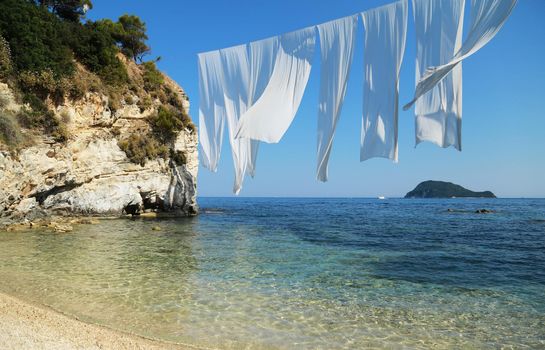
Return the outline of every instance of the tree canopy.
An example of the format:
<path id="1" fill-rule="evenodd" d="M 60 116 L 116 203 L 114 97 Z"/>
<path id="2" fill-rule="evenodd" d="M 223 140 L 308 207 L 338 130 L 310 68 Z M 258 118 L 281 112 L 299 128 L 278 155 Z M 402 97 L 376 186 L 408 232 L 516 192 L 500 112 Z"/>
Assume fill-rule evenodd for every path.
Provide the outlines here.
<path id="1" fill-rule="evenodd" d="M 127 56 L 131 57 L 136 61 L 137 59 L 141 61 L 145 55 L 149 53 L 150 49 L 145 42 L 148 38 L 146 34 L 146 28 L 145 23 L 141 21 L 139 17 L 132 15 L 125 14 L 119 18 L 118 22 L 122 29 L 117 39 L 121 46 L 123 51 Z"/>
<path id="2" fill-rule="evenodd" d="M 56 14 L 60 17 L 64 19 L 76 22 L 80 20 L 80 18 L 84 16 L 88 10 L 92 9 L 92 4 L 91 0 L 38 0 L 38 3 L 42 6 L 49 8 L 52 12 Z"/>
<path id="3" fill-rule="evenodd" d="M 62 21 L 46 10 L 27 1 L 15 0 L 2 0 L 0 4 L 0 33 L 9 42 L 14 68 L 18 71 L 41 71 L 48 68 L 57 76 L 70 75 L 73 71 L 73 53 L 65 43 L 66 36 Z"/>

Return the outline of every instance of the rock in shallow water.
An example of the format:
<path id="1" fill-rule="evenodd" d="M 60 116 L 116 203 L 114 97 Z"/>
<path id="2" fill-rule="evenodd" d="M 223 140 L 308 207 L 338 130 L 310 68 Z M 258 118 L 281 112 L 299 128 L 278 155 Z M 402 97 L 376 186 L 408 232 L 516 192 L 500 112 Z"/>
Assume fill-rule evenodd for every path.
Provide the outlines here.
<path id="1" fill-rule="evenodd" d="M 475 211 L 475 213 L 480 214 L 485 214 L 494 213 L 494 211 L 493 210 L 483 209 L 479 209 Z"/>

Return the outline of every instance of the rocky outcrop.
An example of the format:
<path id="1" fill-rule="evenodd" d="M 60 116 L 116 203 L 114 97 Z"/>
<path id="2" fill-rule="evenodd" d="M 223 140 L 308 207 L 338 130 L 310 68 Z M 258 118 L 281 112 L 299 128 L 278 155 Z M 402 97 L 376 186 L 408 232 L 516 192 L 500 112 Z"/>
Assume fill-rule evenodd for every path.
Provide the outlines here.
<path id="1" fill-rule="evenodd" d="M 485 198 L 497 198 L 491 191 L 477 192 L 471 191 L 461 186 L 449 182 L 437 181 L 430 181 L 432 180 L 422 182 L 414 189 L 406 194 L 405 198 L 458 198 L 462 197 Z"/>
<path id="2" fill-rule="evenodd" d="M 123 101 L 121 108 L 113 113 L 108 106 L 108 97 L 89 91 L 82 100 L 68 101 L 52 108 L 57 116 L 65 121 L 70 135 L 66 142 L 59 143 L 44 135 L 35 136 L 32 145 L 16 152 L 0 147 L 0 225 L 16 221 L 31 220 L 52 215 L 68 216 L 79 215 L 110 215 L 137 214 L 150 211 L 171 213 L 180 216 L 196 215 L 197 211 L 196 194 L 196 184 L 198 165 L 196 130 L 183 129 L 178 135 L 170 149 L 183 152 L 185 156 L 185 164 L 178 164 L 172 159 L 159 158 L 147 161 L 142 165 L 132 163 L 118 145 L 120 139 L 132 133 L 137 133 L 149 127 L 146 119 L 160 103 L 156 101 L 143 112 L 138 106 L 138 96 L 133 96 L 129 103 Z M 7 85 L 0 83 L 5 102 L 4 107 L 16 111 L 22 107 L 15 102 Z M 184 108 L 188 110 L 190 102 L 177 84 L 174 90 L 183 96 Z"/>

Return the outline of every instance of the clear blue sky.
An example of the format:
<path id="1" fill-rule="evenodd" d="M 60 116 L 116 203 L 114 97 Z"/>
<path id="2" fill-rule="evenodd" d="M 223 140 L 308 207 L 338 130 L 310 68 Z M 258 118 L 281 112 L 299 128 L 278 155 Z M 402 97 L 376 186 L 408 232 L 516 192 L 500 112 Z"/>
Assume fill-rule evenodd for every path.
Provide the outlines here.
<path id="1" fill-rule="evenodd" d="M 359 163 L 359 145 L 362 104 L 363 57 L 362 52 L 363 29 L 361 29 L 345 103 L 337 131 L 330 162 L 330 182 L 322 183 L 315 180 L 317 104 L 319 87 L 319 64 L 315 64 L 303 102 L 293 124 L 279 144 L 265 144 L 260 148 L 256 179 L 247 178 L 241 196 L 401 196 L 421 181 L 429 179 L 452 181 L 475 190 L 491 190 L 502 197 L 545 197 L 545 39 L 545 0 L 520 0 L 511 17 L 493 41 L 463 63 L 463 149 L 461 153 L 451 148 L 445 150 L 427 142 L 414 147 L 414 110 L 399 113 L 399 164 L 383 159 L 374 159 Z M 271 1 L 241 0 L 224 1 L 216 0 L 175 1 L 171 0 L 137 1 L 131 0 L 93 0 L 94 6 L 88 18 L 116 18 L 125 13 L 136 14 L 146 22 L 153 52 L 151 57 L 162 56 L 159 67 L 173 78 L 185 89 L 191 100 L 191 116 L 197 124 L 199 98 L 198 94 L 197 53 L 257 40 L 355 13 L 390 2 L 386 0 L 283 0 Z M 200 196 L 231 196 L 233 170 L 229 144 L 225 138 L 219 170 L 215 174 L 201 167 L 199 171 L 198 192 Z M 400 103 L 408 102 L 414 91 L 415 40 L 411 9 L 406 49 L 400 80 Z"/>

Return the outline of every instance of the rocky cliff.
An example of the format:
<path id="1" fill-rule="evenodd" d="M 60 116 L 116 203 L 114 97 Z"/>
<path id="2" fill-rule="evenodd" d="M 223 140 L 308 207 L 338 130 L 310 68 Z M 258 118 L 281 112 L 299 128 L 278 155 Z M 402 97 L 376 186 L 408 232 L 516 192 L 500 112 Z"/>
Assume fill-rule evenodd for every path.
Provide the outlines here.
<path id="1" fill-rule="evenodd" d="M 150 128 L 149 117 L 157 111 L 161 103 L 157 97 L 140 92 L 126 94 L 114 111 L 109 96 L 100 92 L 86 91 L 82 97 L 74 100 L 66 99 L 60 104 L 49 103 L 49 108 L 65 126 L 67 138 L 61 142 L 46 134 L 24 135 L 30 141 L 23 147 L 15 151 L 0 142 L 0 225 L 52 216 L 138 214 L 144 212 L 166 212 L 181 216 L 195 215 L 197 211 L 196 196 L 196 182 L 198 167 L 196 128 L 182 128 L 167 146 L 171 155 L 181 153 L 182 157 L 165 156 L 148 159 L 137 164 L 120 148 L 121 142 L 133 135 L 146 135 Z M 17 100 L 7 83 L 0 83 L 1 111 L 15 114 L 27 106 Z M 178 97 L 187 116 L 189 100 L 181 88 L 165 76 L 165 81 L 168 91 Z M 147 99 L 146 104 L 141 103 L 143 98 Z M 27 129 L 21 133 L 31 134 Z"/>

